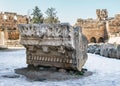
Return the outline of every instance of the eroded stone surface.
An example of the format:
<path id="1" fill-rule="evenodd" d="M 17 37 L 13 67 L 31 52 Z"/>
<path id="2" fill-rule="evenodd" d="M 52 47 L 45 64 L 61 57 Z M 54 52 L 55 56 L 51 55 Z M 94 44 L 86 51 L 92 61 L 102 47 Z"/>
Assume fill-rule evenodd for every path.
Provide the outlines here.
<path id="1" fill-rule="evenodd" d="M 89 44 L 88 49 L 88 53 L 93 53 L 103 56 L 111 58 L 118 58 L 119 60 L 120 56 L 120 52 L 119 54 L 120 50 L 120 45 L 115 44 L 111 44 L 105 43 L 107 44 Z"/>
<path id="2" fill-rule="evenodd" d="M 21 40 L 20 43 L 26 47 L 26 51 L 27 63 L 28 65 L 41 66 L 50 66 L 62 68 L 68 69 L 72 69 L 81 71 L 82 67 L 85 63 L 87 59 L 87 41 L 86 37 L 82 34 L 81 28 L 75 27 L 77 28 L 74 28 L 68 24 L 67 23 L 63 23 L 61 24 L 24 24 L 18 25 L 19 31 L 21 36 Z"/>

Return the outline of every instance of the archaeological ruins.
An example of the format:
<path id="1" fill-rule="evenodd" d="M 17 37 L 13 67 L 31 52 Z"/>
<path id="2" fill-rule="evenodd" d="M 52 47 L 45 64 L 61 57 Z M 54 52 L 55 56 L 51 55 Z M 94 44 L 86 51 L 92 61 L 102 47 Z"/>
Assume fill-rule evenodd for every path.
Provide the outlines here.
<path id="1" fill-rule="evenodd" d="M 103 42 L 102 43 L 106 42 L 111 43 L 115 43 L 119 44 L 120 42 L 120 14 L 116 14 L 114 17 L 110 17 L 109 18 L 108 13 L 106 9 L 99 10 L 101 9 L 97 9 L 96 12 L 96 14 L 97 18 L 95 19 L 90 18 L 86 19 L 79 18 L 76 23 L 75 26 L 80 26 L 82 29 L 82 33 L 86 36 L 89 43 L 93 42 L 94 43 L 99 43 Z M 27 16 L 23 15 L 18 15 L 17 13 L 5 12 L 4 13 L 0 13 L 0 47 L 7 47 L 11 46 L 15 47 L 15 46 L 19 45 L 19 34 L 17 24 L 27 24 L 29 21 Z"/>
<path id="2" fill-rule="evenodd" d="M 17 46 L 15 45 L 19 44 L 19 34 L 17 24 L 23 24 L 24 22 L 24 24 L 28 23 L 27 17 L 22 15 L 18 15 L 17 13 L 5 12 L 4 13 L 0 13 L 0 47 Z"/>
<path id="3" fill-rule="evenodd" d="M 120 14 L 116 14 L 115 17 L 108 17 L 108 13 L 106 9 L 101 9 L 103 10 L 97 9 L 96 12 L 97 18 L 95 19 L 90 18 L 86 19 L 82 19 L 80 18 L 78 19 L 76 25 L 74 26 L 80 26 L 82 29 L 83 34 L 88 38 L 86 39 L 90 42 L 96 43 L 105 42 L 116 43 L 120 43 Z M 116 39 L 117 40 L 112 40 L 112 39 Z"/>

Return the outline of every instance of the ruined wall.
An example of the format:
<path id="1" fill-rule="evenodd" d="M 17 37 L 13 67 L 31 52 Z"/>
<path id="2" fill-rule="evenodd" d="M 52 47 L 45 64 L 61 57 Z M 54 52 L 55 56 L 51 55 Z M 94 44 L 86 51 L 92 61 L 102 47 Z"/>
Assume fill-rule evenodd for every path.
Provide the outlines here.
<path id="1" fill-rule="evenodd" d="M 87 38 L 89 42 L 96 42 L 94 43 L 99 42 L 104 42 L 105 34 L 105 22 L 104 21 L 102 22 L 96 21 L 92 19 L 88 20 L 90 19 L 83 20 L 79 20 L 79 18 L 77 23 L 81 28 L 82 26 L 82 32 Z"/>
<path id="2" fill-rule="evenodd" d="M 119 33 L 120 31 L 120 14 L 116 14 L 118 15 L 114 15 L 116 16 L 112 19 L 108 20 L 108 23 L 109 33 L 114 34 L 115 33 Z"/>
<path id="3" fill-rule="evenodd" d="M 4 38 L 5 45 L 11 45 L 18 44 L 15 42 L 18 42 L 19 38 L 19 34 L 17 26 L 17 24 L 20 24 L 25 23 L 26 25 L 27 21 L 26 18 L 28 17 L 21 15 L 17 15 L 17 13 L 5 12 L 4 13 L 0 13 L 0 33 L 4 33 L 4 37 L 0 39 L 0 41 Z"/>
<path id="4" fill-rule="evenodd" d="M 97 9 L 96 12 L 97 18 L 95 19 L 90 19 L 92 18 L 86 19 L 78 19 L 76 25 L 77 26 L 78 26 L 82 27 L 82 31 L 83 33 L 87 38 L 89 42 L 95 42 L 93 43 L 99 42 L 97 43 L 101 42 L 105 42 L 111 38 L 112 36 L 112 38 L 117 37 L 119 37 L 120 31 L 120 14 L 115 15 L 115 17 L 108 17 L 108 13 L 106 9 L 101 9 L 103 10 Z"/>
<path id="5" fill-rule="evenodd" d="M 119 44 L 120 44 L 120 14 L 116 14 L 114 18 L 110 19 L 108 22 L 108 30 L 109 38 L 108 43 Z"/>

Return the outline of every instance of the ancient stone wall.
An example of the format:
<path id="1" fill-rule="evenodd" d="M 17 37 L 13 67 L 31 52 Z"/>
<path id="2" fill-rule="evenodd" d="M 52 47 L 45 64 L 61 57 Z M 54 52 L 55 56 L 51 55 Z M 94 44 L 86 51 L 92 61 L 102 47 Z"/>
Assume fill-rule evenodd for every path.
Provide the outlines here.
<path id="1" fill-rule="evenodd" d="M 102 22 L 96 21 L 92 19 L 90 21 L 89 19 L 85 20 L 81 20 L 81 22 L 80 22 L 79 18 L 77 23 L 81 28 L 82 26 L 82 32 L 87 38 L 89 42 L 96 42 L 94 43 L 99 42 L 104 42 L 104 39 L 106 35 L 105 34 L 105 22 L 104 21 Z"/>
<path id="2" fill-rule="evenodd" d="M 108 22 L 109 26 L 108 24 L 109 28 L 109 33 L 114 34 L 115 33 L 119 33 L 120 31 L 120 14 L 117 14 L 117 16 L 116 14 L 114 18 L 109 20 Z"/>
<path id="3" fill-rule="evenodd" d="M 108 17 L 108 13 L 106 9 L 101 9 L 103 10 L 97 9 L 96 11 L 97 19 L 90 19 L 92 18 L 86 19 L 81 19 L 81 18 L 77 20 L 76 26 L 80 26 L 82 29 L 83 34 L 86 36 L 89 42 L 94 42 L 94 43 L 98 42 L 97 43 L 101 42 L 105 42 L 110 39 L 114 37 L 120 37 L 120 14 L 115 15 L 115 17 Z"/>
<path id="4" fill-rule="evenodd" d="M 19 40 L 19 34 L 17 26 L 17 24 L 22 24 L 22 23 L 26 24 L 27 22 L 27 17 L 22 15 L 17 15 L 17 13 L 5 12 L 4 13 L 0 13 L 0 33 L 3 33 L 4 35 L 3 39 L 4 37 L 4 44 L 6 45 L 13 44 L 10 46 L 14 45 L 13 46 L 15 45 L 14 42 L 11 41 Z M 0 38 L 0 42 L 2 39 L 3 38 Z"/>
<path id="5" fill-rule="evenodd" d="M 116 14 L 114 18 L 110 19 L 108 22 L 108 30 L 109 38 L 108 43 L 112 43 L 115 44 L 113 43 L 120 44 L 120 14 Z"/>

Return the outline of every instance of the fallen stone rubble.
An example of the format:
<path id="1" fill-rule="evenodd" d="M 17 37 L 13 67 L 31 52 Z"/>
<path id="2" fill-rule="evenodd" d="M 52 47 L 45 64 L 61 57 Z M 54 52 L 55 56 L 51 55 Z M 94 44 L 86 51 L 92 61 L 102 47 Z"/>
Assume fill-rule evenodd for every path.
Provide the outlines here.
<path id="1" fill-rule="evenodd" d="M 105 57 L 114 58 L 120 59 L 120 52 L 119 54 L 120 50 L 120 45 L 118 44 L 111 44 L 105 43 L 107 44 L 89 44 L 88 47 L 87 52 L 90 53 L 97 54 Z"/>

